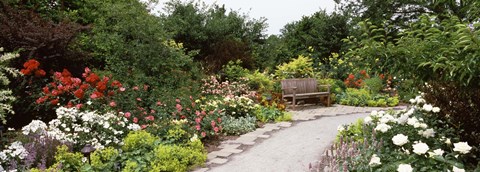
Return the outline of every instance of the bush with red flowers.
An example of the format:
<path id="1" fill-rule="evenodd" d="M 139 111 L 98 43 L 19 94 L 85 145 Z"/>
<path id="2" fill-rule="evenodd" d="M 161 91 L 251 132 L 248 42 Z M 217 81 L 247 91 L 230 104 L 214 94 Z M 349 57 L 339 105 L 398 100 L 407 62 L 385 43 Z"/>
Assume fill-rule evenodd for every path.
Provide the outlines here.
<path id="1" fill-rule="evenodd" d="M 357 75 L 351 74 L 346 78 L 344 82 L 347 87 L 350 88 L 361 88 L 363 86 L 364 82 L 364 80 L 370 78 L 370 77 L 365 70 L 361 70 Z"/>

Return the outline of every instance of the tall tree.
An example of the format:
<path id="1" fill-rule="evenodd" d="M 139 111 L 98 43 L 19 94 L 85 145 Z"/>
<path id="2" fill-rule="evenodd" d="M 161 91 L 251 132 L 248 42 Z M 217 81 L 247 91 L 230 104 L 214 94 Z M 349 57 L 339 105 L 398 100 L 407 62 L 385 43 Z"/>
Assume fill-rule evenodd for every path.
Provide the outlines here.
<path id="1" fill-rule="evenodd" d="M 347 23 L 347 18 L 341 14 L 337 13 L 328 14 L 323 10 L 318 12 L 317 12 L 310 16 L 305 16 L 299 21 L 287 24 L 282 30 L 282 38 L 286 45 L 287 49 L 291 52 L 290 57 L 294 57 L 302 54 L 307 55 L 305 54 L 311 55 L 315 62 L 315 65 L 318 65 L 318 62 L 326 62 L 332 53 L 339 53 L 343 46 L 342 39 L 346 38 L 349 34 L 349 29 Z"/>
<path id="2" fill-rule="evenodd" d="M 254 47 L 264 42 L 265 36 L 263 33 L 266 27 L 265 19 L 249 19 L 247 15 L 242 15 L 237 12 L 232 10 L 228 12 L 225 7 L 214 4 L 211 6 L 192 1 L 184 2 L 174 0 L 166 3 L 166 14 L 162 15 L 165 27 L 173 36 L 176 41 L 182 43 L 187 51 L 197 51 L 198 53 L 195 57 L 196 60 L 204 62 L 205 68 L 211 72 L 219 71 L 221 67 L 229 61 L 239 59 L 243 61 L 244 67 L 253 67 L 254 63 L 252 57 Z"/>

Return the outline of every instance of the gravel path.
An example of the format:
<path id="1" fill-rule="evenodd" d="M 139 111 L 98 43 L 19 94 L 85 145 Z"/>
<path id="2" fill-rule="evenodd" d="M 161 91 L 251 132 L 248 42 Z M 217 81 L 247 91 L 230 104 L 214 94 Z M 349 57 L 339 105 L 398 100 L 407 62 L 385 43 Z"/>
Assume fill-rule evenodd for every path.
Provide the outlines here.
<path id="1" fill-rule="evenodd" d="M 271 134 L 270 138 L 264 140 L 243 152 L 234 156 L 229 157 L 229 162 L 219 166 L 213 166 L 207 171 L 218 172 L 265 172 L 269 171 L 276 172 L 285 172 L 289 171 L 293 172 L 304 171 L 308 171 L 310 162 L 313 166 L 319 159 L 320 155 L 324 150 L 334 140 L 337 133 L 337 127 L 341 124 L 348 124 L 368 115 L 367 113 L 355 113 L 336 116 L 325 116 L 314 120 L 297 122 L 289 128 L 277 131 Z"/>

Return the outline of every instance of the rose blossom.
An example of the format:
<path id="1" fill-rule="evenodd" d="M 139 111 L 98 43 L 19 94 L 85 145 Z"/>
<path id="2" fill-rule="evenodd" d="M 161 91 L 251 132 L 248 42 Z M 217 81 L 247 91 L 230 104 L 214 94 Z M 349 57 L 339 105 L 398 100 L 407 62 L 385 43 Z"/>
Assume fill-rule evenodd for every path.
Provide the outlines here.
<path id="1" fill-rule="evenodd" d="M 420 143 L 417 143 L 412 146 L 413 148 L 413 152 L 419 155 L 425 154 L 429 149 L 428 145 L 422 142 L 418 142 Z"/>
<path id="2" fill-rule="evenodd" d="M 412 165 L 406 164 L 400 164 L 397 169 L 397 172 L 412 172 L 413 170 L 414 169 L 410 166 Z"/>
<path id="3" fill-rule="evenodd" d="M 454 148 L 453 150 L 458 152 L 462 154 L 465 154 L 469 152 L 472 148 L 473 147 L 469 146 L 467 142 L 457 142 L 459 143 L 454 143 Z"/>
<path id="4" fill-rule="evenodd" d="M 392 140 L 395 145 L 401 146 L 407 143 L 408 143 L 408 136 L 406 136 L 402 134 L 399 134 L 395 135 L 392 139 Z"/>

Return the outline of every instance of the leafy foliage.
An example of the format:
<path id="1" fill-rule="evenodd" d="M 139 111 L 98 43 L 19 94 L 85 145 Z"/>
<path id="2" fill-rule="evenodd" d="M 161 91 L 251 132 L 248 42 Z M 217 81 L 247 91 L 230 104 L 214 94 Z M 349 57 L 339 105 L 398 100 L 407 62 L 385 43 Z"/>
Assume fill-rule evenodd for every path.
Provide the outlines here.
<path id="1" fill-rule="evenodd" d="M 251 116 L 241 117 L 235 118 L 231 116 L 223 116 L 222 119 L 223 127 L 222 132 L 226 134 L 227 135 L 241 135 L 255 130 L 256 128 L 256 118 Z"/>
<path id="2" fill-rule="evenodd" d="M 21 75 L 19 71 L 13 68 L 9 67 L 8 66 L 8 62 L 12 59 L 16 57 L 17 55 L 13 53 L 3 53 L 0 57 L 0 119 L 4 125 L 6 123 L 6 119 L 5 118 L 7 114 L 14 114 L 13 108 L 11 104 L 15 99 L 15 98 L 16 97 L 12 96 L 12 91 L 5 87 L 9 85 L 10 81 L 11 80 L 7 77 L 10 75 L 14 77 Z M 0 47 L 0 54 L 3 50 L 2 46 Z"/>
<path id="3" fill-rule="evenodd" d="M 288 63 L 284 63 L 284 64 L 277 66 L 277 71 L 276 69 L 275 74 L 279 79 L 298 78 L 306 78 L 313 77 L 313 62 L 311 58 L 309 57 L 299 55 L 298 58 L 294 59 Z"/>
<path id="4" fill-rule="evenodd" d="M 172 33 L 175 41 L 183 43 L 188 52 L 195 51 L 199 51 L 194 60 L 202 61 L 206 70 L 212 72 L 216 72 L 220 70 L 223 65 L 227 64 L 227 62 L 239 59 L 244 63 L 244 67 L 253 68 L 253 51 L 255 46 L 262 43 L 264 39 L 263 30 L 266 28 L 265 19 L 250 19 L 245 15 L 233 10 L 227 13 L 227 9 L 223 6 L 215 4 L 211 6 L 192 1 L 185 2 L 177 1 L 171 1 L 165 4 L 166 13 L 162 17 L 163 23 L 168 32 Z"/>

